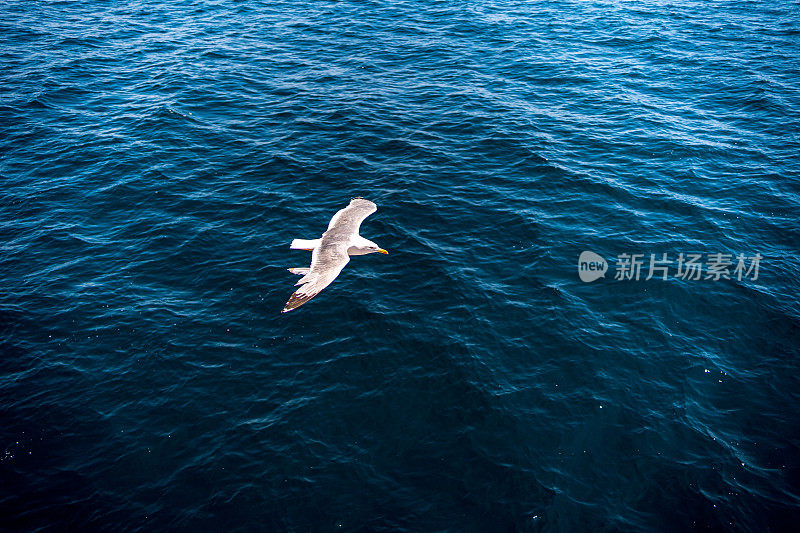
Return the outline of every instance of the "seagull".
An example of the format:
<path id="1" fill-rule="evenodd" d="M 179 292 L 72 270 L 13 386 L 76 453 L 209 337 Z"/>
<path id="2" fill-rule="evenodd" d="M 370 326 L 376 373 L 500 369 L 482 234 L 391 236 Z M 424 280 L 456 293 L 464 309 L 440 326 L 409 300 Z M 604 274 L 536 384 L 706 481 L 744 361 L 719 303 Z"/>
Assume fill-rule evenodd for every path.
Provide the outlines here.
<path id="1" fill-rule="evenodd" d="M 377 210 L 376 204 L 364 198 L 356 197 L 351 200 L 347 207 L 338 211 L 331 219 L 327 229 L 318 240 L 294 239 L 289 248 L 313 251 L 310 268 L 293 268 L 287 269 L 294 274 L 304 276 L 294 285 L 302 285 L 290 298 L 281 313 L 288 312 L 306 303 L 318 294 L 333 281 L 347 264 L 351 255 L 364 255 L 377 252 L 384 254 L 389 253 L 372 241 L 360 236 L 359 231 L 361 222 Z"/>

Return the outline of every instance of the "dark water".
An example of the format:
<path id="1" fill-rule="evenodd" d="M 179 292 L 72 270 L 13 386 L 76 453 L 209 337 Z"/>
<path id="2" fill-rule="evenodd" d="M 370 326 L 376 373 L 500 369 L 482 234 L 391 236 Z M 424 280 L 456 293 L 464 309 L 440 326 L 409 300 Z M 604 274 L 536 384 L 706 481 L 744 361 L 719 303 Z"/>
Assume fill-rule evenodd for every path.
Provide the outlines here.
<path id="1" fill-rule="evenodd" d="M 800 135 L 800 5 L 796 2 L 480 2 L 65 2 L 12 0 L 0 6 L 0 246 L 0 530 L 110 531 L 796 531 L 800 520 Z M 392 253 L 354 258 L 335 283 L 301 310 L 280 315 L 296 278 L 284 268 L 308 265 L 308 253 L 287 250 L 291 238 L 317 238 L 333 213 L 358 194 L 380 205 L 361 231 Z M 705 278 L 711 253 L 762 257 L 758 275 L 682 280 L 672 263 L 667 278 L 644 279 L 650 255 L 702 254 Z M 609 262 L 605 278 L 586 284 L 578 278 L 578 254 L 592 250 Z M 641 279 L 613 279 L 623 253 L 645 256 Z"/>

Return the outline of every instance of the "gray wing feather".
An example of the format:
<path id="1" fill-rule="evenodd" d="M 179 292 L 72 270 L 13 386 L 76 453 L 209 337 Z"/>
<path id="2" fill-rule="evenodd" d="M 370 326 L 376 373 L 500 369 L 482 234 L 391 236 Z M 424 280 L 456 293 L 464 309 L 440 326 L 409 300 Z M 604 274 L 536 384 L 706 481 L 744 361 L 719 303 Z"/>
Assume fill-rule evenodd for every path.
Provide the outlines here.
<path id="1" fill-rule="evenodd" d="M 353 198 L 347 207 L 337 212 L 332 218 L 329 224 L 328 229 L 323 235 L 323 239 L 327 234 L 335 234 L 339 238 L 349 237 L 358 234 L 362 221 L 378 210 L 376 204 L 363 198 Z"/>
<path id="2" fill-rule="evenodd" d="M 282 312 L 288 312 L 306 303 L 318 294 L 334 280 L 349 261 L 346 243 L 324 242 L 313 252 L 311 268 L 296 284 L 301 286 L 289 299 Z"/>

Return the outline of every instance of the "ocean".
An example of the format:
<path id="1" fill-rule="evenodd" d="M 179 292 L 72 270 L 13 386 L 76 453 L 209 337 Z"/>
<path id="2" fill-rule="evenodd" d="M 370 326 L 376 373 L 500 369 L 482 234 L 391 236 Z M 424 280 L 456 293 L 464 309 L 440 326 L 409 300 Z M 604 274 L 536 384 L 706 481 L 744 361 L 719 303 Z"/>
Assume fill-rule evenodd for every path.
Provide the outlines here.
<path id="1" fill-rule="evenodd" d="M 371 532 L 798 531 L 800 516 L 800 5 L 797 1 L 430 1 L 37 1 L 7 0 L 0 13 L 0 531 L 342 531 Z M 297 278 L 285 269 L 309 266 L 309 252 L 288 249 L 292 238 L 319 238 L 333 214 L 358 195 L 378 204 L 360 232 L 390 252 L 354 257 L 333 283 L 300 309 L 281 314 Z"/>

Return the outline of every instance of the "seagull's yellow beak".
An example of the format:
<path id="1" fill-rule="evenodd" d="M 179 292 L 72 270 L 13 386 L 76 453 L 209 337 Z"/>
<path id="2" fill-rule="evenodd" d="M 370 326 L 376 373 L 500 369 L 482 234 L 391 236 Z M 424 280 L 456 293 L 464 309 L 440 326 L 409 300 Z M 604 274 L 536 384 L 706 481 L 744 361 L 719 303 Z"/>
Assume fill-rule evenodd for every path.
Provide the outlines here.
<path id="1" fill-rule="evenodd" d="M 377 251 L 380 253 L 389 255 L 388 254 L 389 252 L 387 250 L 380 248 Z"/>

